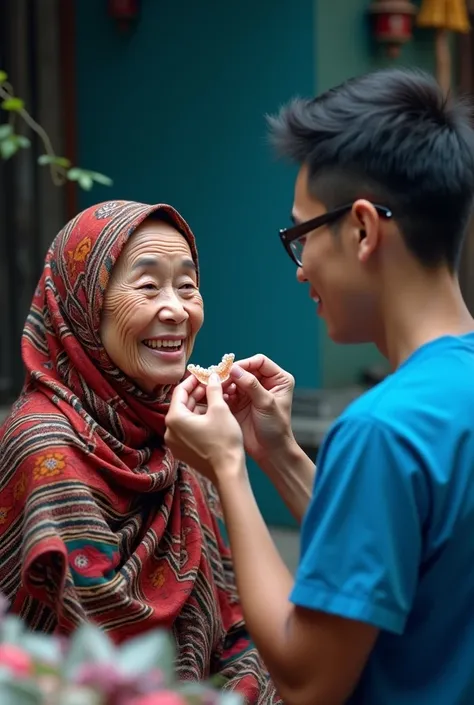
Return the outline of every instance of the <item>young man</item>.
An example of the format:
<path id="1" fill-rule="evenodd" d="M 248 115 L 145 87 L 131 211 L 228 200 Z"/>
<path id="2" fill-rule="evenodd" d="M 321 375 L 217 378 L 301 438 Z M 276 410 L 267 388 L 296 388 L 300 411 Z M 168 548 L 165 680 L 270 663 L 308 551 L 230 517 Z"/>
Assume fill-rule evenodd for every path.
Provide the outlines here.
<path id="1" fill-rule="evenodd" d="M 176 389 L 167 420 L 167 440 L 174 452 L 213 480 L 220 494 L 232 548 L 239 589 L 248 626 L 286 705 L 425 705 L 473 705 L 474 694 L 474 322 L 462 298 L 455 270 L 471 211 L 474 189 L 474 135 L 464 106 L 446 102 L 432 77 L 419 73 L 391 69 L 352 80 L 314 100 L 295 100 L 270 122 L 277 150 L 300 164 L 293 206 L 294 227 L 281 232 L 283 243 L 296 264 L 298 280 L 306 283 L 333 340 L 343 343 L 374 342 L 389 360 L 394 373 L 350 406 L 333 425 L 321 449 L 312 497 L 310 490 L 314 469 L 293 440 L 290 423 L 292 378 L 262 355 L 241 362 L 232 369 L 233 385 L 225 396 L 216 378 L 205 391 L 190 377 Z M 300 563 L 294 583 L 273 545 L 253 497 L 245 468 L 244 446 L 270 476 L 297 516 L 305 512 Z M 207 413 L 196 413 L 205 393 Z"/>

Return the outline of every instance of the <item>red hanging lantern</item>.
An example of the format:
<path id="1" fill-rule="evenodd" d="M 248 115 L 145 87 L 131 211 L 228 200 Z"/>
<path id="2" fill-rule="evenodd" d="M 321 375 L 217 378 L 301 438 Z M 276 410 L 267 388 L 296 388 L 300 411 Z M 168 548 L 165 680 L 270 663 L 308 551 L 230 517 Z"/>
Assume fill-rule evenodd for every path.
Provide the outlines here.
<path id="1" fill-rule="evenodd" d="M 116 21 L 119 28 L 124 31 L 128 31 L 134 22 L 138 19 L 139 13 L 139 0 L 108 0 L 108 14 Z"/>
<path id="2" fill-rule="evenodd" d="M 369 12 L 373 20 L 373 28 L 374 36 L 377 42 L 386 46 L 387 53 L 391 58 L 395 58 L 400 54 L 401 46 L 412 39 L 412 29 L 414 17 L 417 11 L 416 6 L 408 0 L 375 0 L 369 8 Z"/>

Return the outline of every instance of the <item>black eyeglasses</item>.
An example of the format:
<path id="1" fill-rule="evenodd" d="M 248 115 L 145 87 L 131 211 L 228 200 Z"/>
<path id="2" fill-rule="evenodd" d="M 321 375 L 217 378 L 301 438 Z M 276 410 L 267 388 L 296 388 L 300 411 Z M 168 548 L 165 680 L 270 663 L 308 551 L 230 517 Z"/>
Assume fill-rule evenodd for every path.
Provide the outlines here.
<path id="1" fill-rule="evenodd" d="M 322 226 L 330 224 L 348 213 L 353 208 L 353 203 L 349 203 L 315 218 L 279 231 L 280 238 L 286 251 L 290 257 L 297 266 L 302 266 L 302 254 L 305 242 L 300 241 L 310 232 Z M 376 211 L 385 218 L 392 218 L 393 214 L 390 209 L 380 205 L 372 204 Z"/>

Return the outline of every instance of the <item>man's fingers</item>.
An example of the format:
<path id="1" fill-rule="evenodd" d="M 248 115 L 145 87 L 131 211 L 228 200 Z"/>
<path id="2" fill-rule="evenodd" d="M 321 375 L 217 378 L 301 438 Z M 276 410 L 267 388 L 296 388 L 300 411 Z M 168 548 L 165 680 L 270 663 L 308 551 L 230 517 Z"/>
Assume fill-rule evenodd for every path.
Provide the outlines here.
<path id="1" fill-rule="evenodd" d="M 284 372 L 274 361 L 262 354 L 256 354 L 256 355 L 235 362 L 232 368 L 233 370 L 236 366 L 247 371 L 256 374 L 260 377 L 273 377 L 278 374 Z M 231 371 L 231 375 L 233 378 L 232 371 Z"/>
<path id="2" fill-rule="evenodd" d="M 259 407 L 263 408 L 269 405 L 272 399 L 272 394 L 265 389 L 260 383 L 258 379 L 251 373 L 243 369 L 238 365 L 233 365 L 232 372 L 232 378 L 238 390 L 245 393 L 251 399 L 252 403 Z"/>

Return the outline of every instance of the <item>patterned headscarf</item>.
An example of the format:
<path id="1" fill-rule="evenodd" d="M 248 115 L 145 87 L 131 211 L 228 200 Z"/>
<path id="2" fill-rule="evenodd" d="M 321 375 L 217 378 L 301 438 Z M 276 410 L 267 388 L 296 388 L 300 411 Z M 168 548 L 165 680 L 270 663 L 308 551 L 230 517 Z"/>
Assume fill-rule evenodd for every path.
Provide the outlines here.
<path id="1" fill-rule="evenodd" d="M 221 513 L 214 489 L 173 457 L 162 441 L 169 389 L 161 388 L 151 398 L 115 367 L 100 342 L 100 322 L 104 296 L 114 266 L 131 234 L 151 214 L 168 221 L 182 233 L 198 266 L 194 237 L 186 222 L 171 206 L 118 201 L 87 208 L 62 229 L 50 248 L 23 333 L 22 352 L 27 374 L 24 390 L 0 432 L 0 589 L 32 629 L 68 634 L 82 621 L 91 620 L 103 627 L 116 642 L 154 627 L 172 628 L 178 647 L 178 671 L 182 678 L 201 679 L 216 671 L 229 678 L 228 687 L 238 687 L 250 703 L 279 702 L 258 656 L 247 637 L 236 592 L 230 556 L 220 531 Z"/>

